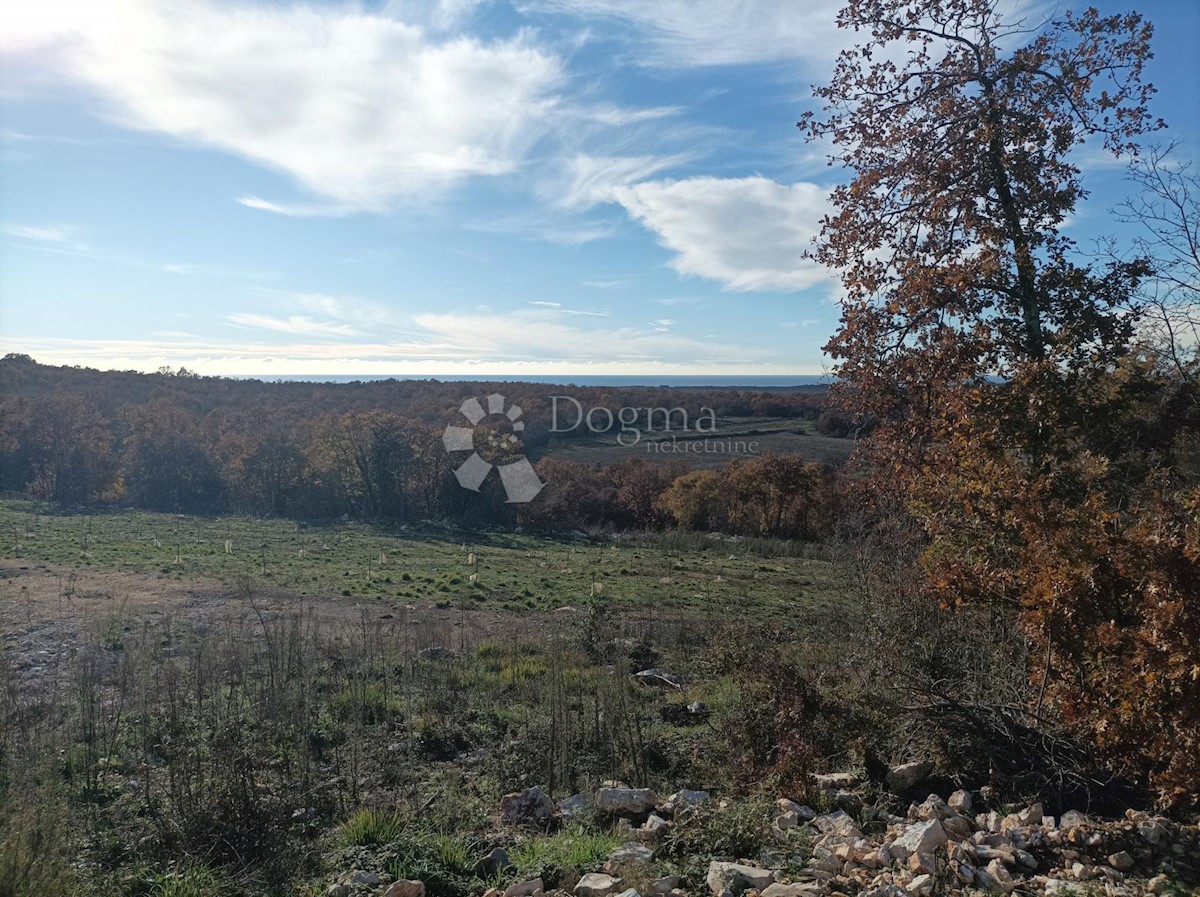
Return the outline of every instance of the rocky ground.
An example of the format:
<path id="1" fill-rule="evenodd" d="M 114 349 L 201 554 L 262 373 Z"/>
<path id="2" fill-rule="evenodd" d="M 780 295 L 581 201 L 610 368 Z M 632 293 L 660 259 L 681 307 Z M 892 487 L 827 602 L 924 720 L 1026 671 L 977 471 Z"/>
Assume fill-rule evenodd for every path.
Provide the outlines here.
<path id="1" fill-rule="evenodd" d="M 681 790 L 662 800 L 652 791 L 610 782 L 593 794 L 578 794 L 555 804 L 539 787 L 505 796 L 498 817 L 499 828 L 548 827 L 589 814 L 624 833 L 628 840 L 609 855 L 602 867 L 587 871 L 572 887 L 548 888 L 541 878 L 529 879 L 514 874 L 503 847 L 495 849 L 479 862 L 512 882 L 488 890 L 482 897 L 536 897 L 572 894 L 576 897 L 766 897 L 964 897 L 976 894 L 1186 895 L 1200 892 L 1200 827 L 1130 810 L 1124 819 L 1098 819 L 1070 810 L 1058 818 L 1046 816 L 1040 803 L 1004 811 L 990 806 L 991 794 L 961 790 L 911 803 L 904 815 L 865 808 L 853 790 L 860 784 L 852 773 L 815 776 L 825 813 L 782 796 L 777 800 L 772 843 L 758 857 L 702 857 L 703 881 L 668 871 L 680 865 L 660 858 L 675 826 L 686 825 L 690 812 L 733 813 L 730 801 L 714 801 L 706 792 Z M 383 893 L 388 897 L 425 897 L 421 880 L 386 881 L 370 870 L 352 870 L 328 887 L 328 897 Z M 889 783 L 910 794 L 928 770 L 927 764 L 911 764 L 892 770 Z"/>

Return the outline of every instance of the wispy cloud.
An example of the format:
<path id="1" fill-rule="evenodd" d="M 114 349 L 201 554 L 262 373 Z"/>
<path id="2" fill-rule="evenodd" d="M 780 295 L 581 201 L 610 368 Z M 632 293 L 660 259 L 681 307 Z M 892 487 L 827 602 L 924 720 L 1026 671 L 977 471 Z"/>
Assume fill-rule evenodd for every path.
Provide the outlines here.
<path id="1" fill-rule="evenodd" d="M 578 154 L 566 162 L 566 181 L 555 201 L 564 207 L 585 207 L 612 200 L 617 189 L 646 179 L 665 170 L 684 164 L 692 157 L 688 154 L 680 154 L 657 156 L 593 156 L 585 154 Z"/>
<path id="2" fill-rule="evenodd" d="M 559 57 L 536 46 L 529 32 L 491 42 L 464 35 L 437 37 L 427 27 L 357 5 L 232 5 L 204 0 L 186 4 L 131 0 L 92 5 L 63 0 L 41 0 L 22 6 L 14 24 L 0 35 L 0 50 L 20 55 L 21 65 L 8 68 L 34 80 L 60 76 L 83 84 L 103 97 L 103 108 L 123 125 L 230 152 L 291 175 L 302 186 L 344 208 L 377 211 L 468 178 L 513 172 L 529 148 L 550 129 L 564 75 Z M 247 196 L 252 207 L 293 215 L 303 207 Z M 463 0 L 441 4 L 450 20 L 473 4 Z"/>
<path id="3" fill-rule="evenodd" d="M 71 236 L 73 229 L 62 225 L 24 225 L 4 223 L 0 225 L 0 232 L 7 236 L 27 241 L 60 244 L 74 243 Z"/>
<path id="4" fill-rule="evenodd" d="M 293 335 L 355 336 L 357 332 L 350 324 L 328 321 L 321 321 L 305 316 L 277 317 L 251 313 L 237 313 L 226 316 L 229 323 L 245 328 L 265 330 Z"/>

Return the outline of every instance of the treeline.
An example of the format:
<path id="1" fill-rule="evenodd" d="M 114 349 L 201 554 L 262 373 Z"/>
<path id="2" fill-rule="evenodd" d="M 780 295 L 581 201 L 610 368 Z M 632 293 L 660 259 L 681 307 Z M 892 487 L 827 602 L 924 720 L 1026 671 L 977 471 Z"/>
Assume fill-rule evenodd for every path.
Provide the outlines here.
<path id="1" fill-rule="evenodd" d="M 548 490 L 530 507 L 509 505 L 495 475 L 476 493 L 461 489 L 451 472 L 463 458 L 446 453 L 441 438 L 446 423 L 464 424 L 457 411 L 464 398 L 499 391 L 524 408 L 524 442 L 537 454 L 553 448 L 549 426 L 548 396 L 567 392 L 589 408 L 647 407 L 683 408 L 694 417 L 706 406 L 719 414 L 818 418 L 823 428 L 842 428 L 842 417 L 822 410 L 822 392 L 566 388 L 523 383 L 444 383 L 436 381 L 386 381 L 340 384 L 243 381 L 163 373 L 149 375 L 42 366 L 21 355 L 0 359 L 0 490 L 73 506 L 128 506 L 179 513 L 236 513 L 316 519 L 343 517 L 389 521 L 448 519 L 471 524 L 528 525 L 546 529 L 680 527 L 801 538 L 817 535 L 832 490 L 829 471 L 795 457 L 762 458 L 716 473 L 640 461 L 598 467 L 543 458 L 537 463 Z"/>

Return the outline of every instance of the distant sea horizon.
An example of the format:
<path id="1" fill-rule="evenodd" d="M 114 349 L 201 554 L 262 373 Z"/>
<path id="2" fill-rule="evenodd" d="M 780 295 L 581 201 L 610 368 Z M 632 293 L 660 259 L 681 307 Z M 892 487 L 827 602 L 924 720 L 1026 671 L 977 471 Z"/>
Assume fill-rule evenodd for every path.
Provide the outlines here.
<path id="1" fill-rule="evenodd" d="M 826 386 L 833 382 L 834 377 L 822 375 L 583 375 L 545 376 L 430 374 L 414 375 L 397 374 L 393 375 L 278 375 L 270 377 L 247 375 L 233 379 L 257 379 L 266 382 L 300 382 L 333 383 L 369 382 L 390 380 L 464 382 L 506 382 L 588 387 L 634 387 L 780 389 Z"/>

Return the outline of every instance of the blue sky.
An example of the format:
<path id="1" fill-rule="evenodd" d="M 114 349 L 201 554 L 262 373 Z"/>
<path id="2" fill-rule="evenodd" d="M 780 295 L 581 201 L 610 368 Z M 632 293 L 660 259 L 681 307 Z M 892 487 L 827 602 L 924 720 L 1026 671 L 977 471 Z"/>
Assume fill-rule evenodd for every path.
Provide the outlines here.
<path id="1" fill-rule="evenodd" d="M 832 0 L 410 0 L 388 3 L 292 3 L 285 0 L 16 0 L 0 14 L 0 351 L 26 352 L 45 362 L 152 371 L 162 365 L 230 375 L 412 375 L 815 374 L 827 367 L 819 349 L 837 325 L 836 291 L 828 274 L 802 258 L 838 173 L 826 167 L 820 148 L 805 146 L 794 124 L 850 36 L 836 30 Z M 1150 0 L 1137 6 L 1157 27 L 1150 78 L 1159 89 L 1154 106 L 1188 159 L 1197 156 L 1200 6 L 1190 0 Z M 1080 242 L 1117 232 L 1107 212 L 1125 193 L 1122 167 L 1089 152 L 1082 159 L 1091 195 L 1070 227 Z"/>

